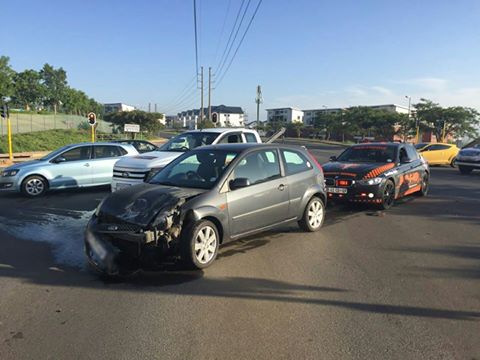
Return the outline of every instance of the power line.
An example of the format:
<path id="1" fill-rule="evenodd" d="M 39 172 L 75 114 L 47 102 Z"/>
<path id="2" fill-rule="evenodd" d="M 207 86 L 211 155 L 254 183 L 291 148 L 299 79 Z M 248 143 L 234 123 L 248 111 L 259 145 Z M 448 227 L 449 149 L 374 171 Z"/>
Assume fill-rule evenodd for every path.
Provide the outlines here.
<path id="1" fill-rule="evenodd" d="M 244 19 L 249 7 L 251 0 L 248 0 L 248 2 L 245 8 L 241 19 L 239 24 L 237 28 L 233 39 L 231 43 L 230 44 L 227 54 L 224 59 L 223 63 L 221 65 L 217 70 L 218 74 L 220 74 L 224 67 L 230 54 L 239 32 L 243 23 Z"/>
<path id="2" fill-rule="evenodd" d="M 167 111 L 165 112 L 169 112 L 180 107 L 181 106 L 187 101 L 188 101 L 193 98 L 196 94 L 198 90 L 196 85 L 194 86 L 173 104 L 166 109 Z"/>
<path id="3" fill-rule="evenodd" d="M 237 24 L 238 20 L 240 16 L 241 11 L 245 2 L 245 0 L 242 0 L 239 10 L 238 10 L 234 24 L 232 28 L 224 50 L 217 67 L 218 68 L 222 62 L 225 55 L 229 46 L 230 40 L 231 40 Z"/>
<path id="4" fill-rule="evenodd" d="M 198 44 L 197 27 L 197 23 L 196 4 L 196 0 L 193 0 L 194 19 L 194 25 L 195 43 L 195 53 L 196 71 L 197 76 L 199 72 L 198 69 L 199 69 L 198 62 Z"/>
<path id="5" fill-rule="evenodd" d="M 229 0 L 227 7 L 226 13 L 225 14 L 224 19 L 221 30 L 218 42 L 216 48 L 214 59 L 214 63 L 216 61 L 219 49 L 220 49 L 221 40 L 222 40 L 225 29 L 226 22 L 230 11 L 231 4 L 231 0 Z"/>
<path id="6" fill-rule="evenodd" d="M 233 62 L 236 56 L 239 49 L 242 44 L 251 25 L 254 19 L 263 0 L 259 0 L 258 4 L 249 22 L 241 39 L 229 63 L 226 69 L 221 76 L 217 83 L 217 88 L 225 76 Z"/>

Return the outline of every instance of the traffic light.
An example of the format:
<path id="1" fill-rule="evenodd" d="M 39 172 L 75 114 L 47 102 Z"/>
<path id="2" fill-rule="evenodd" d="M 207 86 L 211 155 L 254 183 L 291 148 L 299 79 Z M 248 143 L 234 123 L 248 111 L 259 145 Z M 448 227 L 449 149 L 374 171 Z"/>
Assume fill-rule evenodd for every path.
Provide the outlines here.
<path id="1" fill-rule="evenodd" d="M 96 114 L 92 112 L 89 112 L 87 118 L 88 116 L 88 119 L 90 126 L 95 126 L 96 124 Z"/>
<path id="2" fill-rule="evenodd" d="M 218 113 L 214 112 L 213 114 L 212 112 L 212 118 L 211 120 L 215 125 L 218 121 Z"/>
<path id="3" fill-rule="evenodd" d="M 0 109 L 0 114 L 2 118 L 7 119 L 9 116 L 9 112 L 8 105 L 4 104 L 3 105 Z"/>

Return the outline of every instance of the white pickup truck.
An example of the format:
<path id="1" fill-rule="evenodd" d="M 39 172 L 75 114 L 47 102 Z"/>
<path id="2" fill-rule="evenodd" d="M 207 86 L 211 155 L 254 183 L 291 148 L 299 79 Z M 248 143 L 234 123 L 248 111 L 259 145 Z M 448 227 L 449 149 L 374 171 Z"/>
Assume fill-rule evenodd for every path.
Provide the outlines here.
<path id="1" fill-rule="evenodd" d="M 122 158 L 114 164 L 112 185 L 111 186 L 112 192 L 122 188 L 142 183 L 148 178 L 186 151 L 193 149 L 200 146 L 215 144 L 230 143 L 261 143 L 262 141 L 259 135 L 255 130 L 240 128 L 213 128 L 209 129 L 188 131 L 174 137 L 162 146 L 156 151 L 149 152 L 136 156 Z"/>

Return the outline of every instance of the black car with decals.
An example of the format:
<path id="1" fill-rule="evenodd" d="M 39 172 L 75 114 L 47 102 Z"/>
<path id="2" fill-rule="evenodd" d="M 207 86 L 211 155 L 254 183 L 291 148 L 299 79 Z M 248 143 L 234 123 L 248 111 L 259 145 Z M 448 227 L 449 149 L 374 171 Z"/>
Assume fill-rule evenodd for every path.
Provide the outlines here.
<path id="1" fill-rule="evenodd" d="M 430 170 L 427 163 L 417 152 L 411 144 L 399 143 L 366 143 L 352 146 L 343 151 L 338 157 L 332 156 L 329 162 L 323 165 L 326 187 L 329 201 L 344 201 L 373 204 L 382 209 L 387 209 L 391 207 L 396 199 L 414 193 L 421 195 L 427 195 Z"/>

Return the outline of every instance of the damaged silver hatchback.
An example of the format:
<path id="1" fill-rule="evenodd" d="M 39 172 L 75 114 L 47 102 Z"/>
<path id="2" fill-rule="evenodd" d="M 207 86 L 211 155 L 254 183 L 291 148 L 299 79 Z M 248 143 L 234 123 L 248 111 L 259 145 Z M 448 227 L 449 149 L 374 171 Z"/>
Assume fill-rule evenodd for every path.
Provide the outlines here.
<path id="1" fill-rule="evenodd" d="M 176 159 L 157 174 L 147 183 L 120 190 L 110 195 L 100 203 L 87 227 L 85 237 L 85 251 L 90 264 L 106 275 L 121 275 L 143 268 L 154 268 L 166 261 L 182 261 L 191 267 L 199 269 L 208 267 L 215 259 L 221 244 L 296 220 L 304 231 L 318 231 L 324 222 L 326 199 L 322 169 L 314 157 L 301 147 L 272 144 L 233 144 L 208 146 L 184 154 Z"/>

